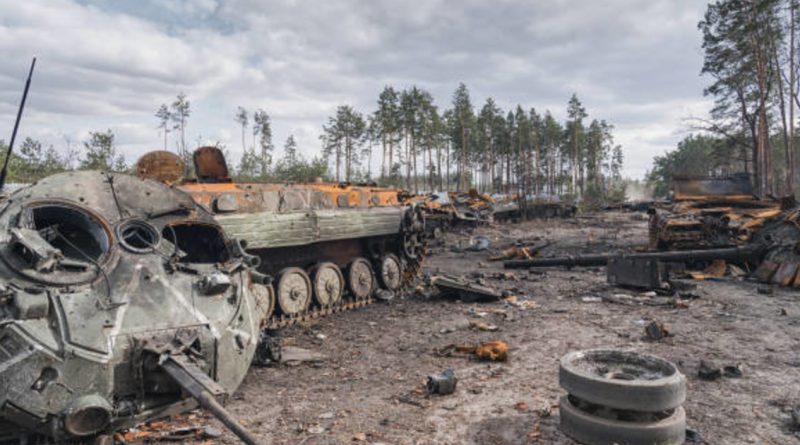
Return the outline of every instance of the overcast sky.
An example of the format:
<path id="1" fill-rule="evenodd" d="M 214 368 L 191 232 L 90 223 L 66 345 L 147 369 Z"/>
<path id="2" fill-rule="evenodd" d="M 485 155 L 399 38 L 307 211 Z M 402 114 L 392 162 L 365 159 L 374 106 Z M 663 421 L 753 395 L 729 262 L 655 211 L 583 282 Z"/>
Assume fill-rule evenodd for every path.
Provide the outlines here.
<path id="1" fill-rule="evenodd" d="M 0 139 L 9 139 L 31 56 L 39 58 L 19 138 L 30 136 L 62 149 L 67 138 L 78 143 L 92 130 L 112 129 L 129 164 L 144 152 L 163 147 L 154 111 L 184 91 L 192 107 L 187 136 L 190 141 L 223 142 L 237 158 L 241 152 L 240 132 L 233 119 L 237 106 L 265 109 L 273 119 L 275 144 L 280 148 L 290 132 L 296 136 L 302 152 L 309 155 L 319 151 L 321 126 L 338 105 L 350 104 L 366 114 L 374 109 L 378 93 L 386 83 L 401 88 L 416 84 L 432 92 L 440 108 L 449 107 L 452 92 L 460 81 L 468 85 L 476 109 L 490 95 L 506 110 L 520 102 L 525 108 L 547 109 L 563 120 L 567 99 L 575 91 L 592 117 L 605 119 L 616 126 L 615 136 L 626 152 L 625 174 L 642 178 L 654 156 L 672 148 L 686 133 L 685 117 L 705 115 L 710 101 L 701 94 L 707 80 L 699 76 L 703 56 L 696 26 L 706 7 L 700 0 L 491 0 L 365 0 L 361 1 L 239 0 L 29 0 L 0 2 L 0 122 Z"/>

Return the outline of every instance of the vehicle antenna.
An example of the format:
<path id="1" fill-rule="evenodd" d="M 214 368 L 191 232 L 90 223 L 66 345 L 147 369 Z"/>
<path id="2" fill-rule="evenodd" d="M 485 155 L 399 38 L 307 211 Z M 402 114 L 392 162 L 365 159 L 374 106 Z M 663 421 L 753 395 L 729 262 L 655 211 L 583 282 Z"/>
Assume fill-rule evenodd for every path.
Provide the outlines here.
<path id="1" fill-rule="evenodd" d="M 32 76 L 36 61 L 36 57 L 33 57 L 23 94 L 21 102 L 19 106 L 17 115 L 10 141 L 6 154 L 2 169 L 0 172 L 0 190 L 1 192 L 5 184 L 5 183 L 9 161 L 11 157 L 16 136 L 30 86 Z"/>

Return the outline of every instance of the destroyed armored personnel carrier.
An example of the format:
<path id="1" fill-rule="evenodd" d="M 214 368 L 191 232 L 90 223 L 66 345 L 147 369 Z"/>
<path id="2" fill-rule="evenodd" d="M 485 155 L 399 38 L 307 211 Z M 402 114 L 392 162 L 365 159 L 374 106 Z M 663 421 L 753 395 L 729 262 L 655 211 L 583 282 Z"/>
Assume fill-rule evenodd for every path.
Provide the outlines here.
<path id="1" fill-rule="evenodd" d="M 778 201 L 756 199 L 747 175 L 734 175 L 720 178 L 675 177 L 672 183 L 672 193 L 673 207 L 667 211 L 651 208 L 649 223 L 649 248 L 658 250 L 712 248 L 733 246 L 748 242 L 752 236 L 766 221 L 781 215 L 781 205 Z"/>
<path id="2" fill-rule="evenodd" d="M 83 441 L 149 419 L 191 409 L 198 405 L 191 396 L 212 409 L 239 386 L 249 366 L 259 339 L 260 324 L 268 312 L 269 284 L 250 272 L 255 261 L 228 237 L 213 217 L 185 193 L 158 182 L 127 175 L 86 171 L 57 174 L 15 192 L 0 202 L 0 441 L 25 440 L 30 434 L 47 438 L 43 442 Z"/>
<path id="3" fill-rule="evenodd" d="M 248 253 L 259 258 L 258 272 L 272 279 L 276 296 L 265 327 L 273 328 L 345 308 L 357 307 L 371 302 L 379 287 L 397 292 L 407 280 L 418 272 L 423 252 L 424 216 L 419 208 L 400 205 L 397 190 L 374 187 L 318 183 L 302 184 L 235 183 L 230 179 L 223 153 L 215 147 L 201 147 L 193 154 L 196 179 L 181 182 L 175 186 L 212 213 L 227 235 L 242 241 Z M 144 166 L 154 163 L 146 156 L 139 163 L 139 174 L 147 175 Z"/>

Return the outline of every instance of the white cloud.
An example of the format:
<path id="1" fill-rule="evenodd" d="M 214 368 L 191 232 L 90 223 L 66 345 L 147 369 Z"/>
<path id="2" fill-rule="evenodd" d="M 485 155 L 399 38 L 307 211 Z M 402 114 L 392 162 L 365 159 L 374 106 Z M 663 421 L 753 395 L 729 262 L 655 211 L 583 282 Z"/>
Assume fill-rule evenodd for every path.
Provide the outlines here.
<path id="1" fill-rule="evenodd" d="M 520 103 L 526 108 L 549 109 L 561 119 L 570 93 L 577 92 L 591 115 L 615 124 L 617 139 L 626 149 L 627 174 L 641 176 L 654 155 L 672 147 L 681 136 L 683 116 L 703 114 L 709 103 L 701 97 L 699 34 L 695 26 L 706 6 L 694 0 L 617 0 L 606 2 L 554 0 L 546 3 L 520 0 L 481 1 L 431 0 L 361 2 L 338 0 L 311 3 L 292 0 L 28 0 L 0 3 L 0 46 L 5 62 L 0 67 L 0 118 L 11 128 L 30 56 L 36 54 L 40 59 L 22 129 L 23 134 L 60 146 L 65 135 L 75 139 L 91 130 L 113 129 L 130 162 L 139 154 L 163 145 L 153 113 L 160 104 L 170 102 L 178 92 L 186 92 L 193 106 L 186 139 L 226 143 L 234 156 L 241 152 L 239 130 L 232 118 L 237 106 L 265 109 L 274 119 L 275 145 L 280 149 L 289 133 L 295 133 L 301 151 L 309 156 L 318 151 L 321 126 L 338 104 L 349 103 L 366 113 L 372 109 L 380 89 L 387 83 L 401 88 L 415 83 L 431 90 L 441 108 L 448 107 L 452 91 L 460 80 L 470 86 L 476 108 L 491 94 L 506 110 Z"/>

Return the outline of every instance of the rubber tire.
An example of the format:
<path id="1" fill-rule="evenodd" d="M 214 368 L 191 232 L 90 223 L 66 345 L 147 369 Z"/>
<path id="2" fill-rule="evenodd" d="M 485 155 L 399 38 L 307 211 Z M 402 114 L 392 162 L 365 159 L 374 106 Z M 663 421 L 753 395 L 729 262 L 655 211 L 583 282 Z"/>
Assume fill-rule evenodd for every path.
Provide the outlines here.
<path id="1" fill-rule="evenodd" d="M 656 422 L 626 422 L 607 419 L 589 414 L 582 411 L 573 405 L 567 396 L 563 396 L 560 400 L 560 428 L 563 433 L 580 443 L 586 445 L 681 445 L 685 442 L 686 419 L 685 411 L 682 407 L 678 407 L 671 416 Z"/>
<path id="2" fill-rule="evenodd" d="M 588 402 L 616 409 L 644 412 L 658 412 L 677 408 L 684 403 L 686 396 L 686 378 L 672 363 L 652 355 L 626 351 L 596 349 L 570 352 L 561 358 L 559 370 L 559 384 L 569 393 Z M 634 355 L 658 361 L 671 367 L 675 372 L 668 376 L 653 380 L 621 380 L 601 378 L 582 371 L 572 365 L 573 361 L 583 354 L 604 352 L 627 355 Z"/>

